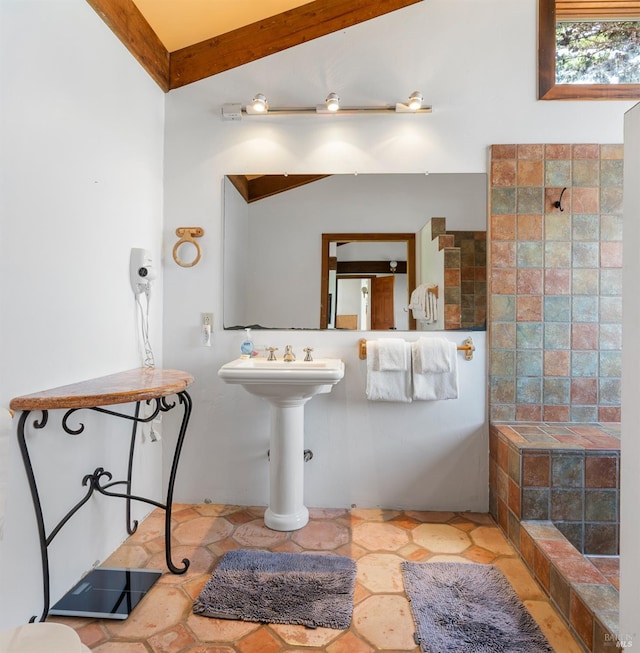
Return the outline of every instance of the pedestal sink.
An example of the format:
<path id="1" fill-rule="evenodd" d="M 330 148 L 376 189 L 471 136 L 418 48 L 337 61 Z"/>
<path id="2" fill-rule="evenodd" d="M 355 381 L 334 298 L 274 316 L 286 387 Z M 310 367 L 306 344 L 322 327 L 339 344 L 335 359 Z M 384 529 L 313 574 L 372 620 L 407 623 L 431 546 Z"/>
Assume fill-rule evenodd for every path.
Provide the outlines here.
<path id="1" fill-rule="evenodd" d="M 271 405 L 270 462 L 270 489 L 269 504 L 264 517 L 266 526 L 274 530 L 289 531 L 301 528 L 308 522 L 309 514 L 303 501 L 304 481 L 303 477 L 304 455 L 304 404 L 316 394 L 327 393 L 344 377 L 344 362 L 339 359 L 320 359 L 312 361 L 269 361 L 264 358 L 235 359 L 219 368 L 218 375 L 227 383 L 241 385 L 250 393 L 267 399 Z"/>

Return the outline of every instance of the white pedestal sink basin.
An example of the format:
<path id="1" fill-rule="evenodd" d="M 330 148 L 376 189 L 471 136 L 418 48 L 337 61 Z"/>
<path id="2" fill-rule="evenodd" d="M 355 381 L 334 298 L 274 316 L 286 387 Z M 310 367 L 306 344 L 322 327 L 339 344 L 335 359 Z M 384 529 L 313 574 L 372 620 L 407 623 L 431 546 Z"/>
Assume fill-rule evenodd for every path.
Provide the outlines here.
<path id="1" fill-rule="evenodd" d="M 303 500 L 304 482 L 303 472 L 304 460 L 304 404 L 316 394 L 327 393 L 344 377 L 344 362 L 339 359 L 320 359 L 309 362 L 301 361 L 286 362 L 282 361 L 269 361 L 264 358 L 250 358 L 231 361 L 220 368 L 217 374 L 227 383 L 241 385 L 250 393 L 267 399 L 271 404 L 270 459 L 270 487 L 269 506 L 265 513 L 265 524 L 273 530 L 288 531 L 301 528 L 308 522 L 309 514 Z"/>

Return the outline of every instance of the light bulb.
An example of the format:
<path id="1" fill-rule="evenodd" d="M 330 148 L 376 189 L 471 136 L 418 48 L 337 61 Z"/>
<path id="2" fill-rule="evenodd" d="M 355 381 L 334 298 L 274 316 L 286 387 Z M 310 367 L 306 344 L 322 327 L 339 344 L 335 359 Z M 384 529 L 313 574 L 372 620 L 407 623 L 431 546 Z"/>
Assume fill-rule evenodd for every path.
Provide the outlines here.
<path id="1" fill-rule="evenodd" d="M 266 98 L 264 94 L 259 93 L 253 98 L 252 105 L 254 111 L 263 113 L 268 110 L 268 103 Z"/>
<path id="2" fill-rule="evenodd" d="M 326 103 L 327 110 L 334 112 L 338 111 L 339 109 L 340 98 L 337 94 L 332 92 L 327 97 L 325 101 Z"/>
<path id="3" fill-rule="evenodd" d="M 422 95 L 417 91 L 414 91 L 409 98 L 408 106 L 410 110 L 414 111 L 418 111 L 421 107 L 424 99 Z"/>

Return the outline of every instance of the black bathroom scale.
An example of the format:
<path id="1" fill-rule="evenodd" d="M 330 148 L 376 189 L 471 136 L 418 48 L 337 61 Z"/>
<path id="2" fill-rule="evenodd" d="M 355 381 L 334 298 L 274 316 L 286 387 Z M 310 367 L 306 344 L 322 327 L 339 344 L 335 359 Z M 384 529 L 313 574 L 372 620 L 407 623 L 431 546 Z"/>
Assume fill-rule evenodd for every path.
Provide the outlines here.
<path id="1" fill-rule="evenodd" d="M 162 574 L 162 570 L 147 569 L 106 568 L 101 567 L 93 569 L 50 609 L 49 615 L 88 617 L 125 620 Z"/>

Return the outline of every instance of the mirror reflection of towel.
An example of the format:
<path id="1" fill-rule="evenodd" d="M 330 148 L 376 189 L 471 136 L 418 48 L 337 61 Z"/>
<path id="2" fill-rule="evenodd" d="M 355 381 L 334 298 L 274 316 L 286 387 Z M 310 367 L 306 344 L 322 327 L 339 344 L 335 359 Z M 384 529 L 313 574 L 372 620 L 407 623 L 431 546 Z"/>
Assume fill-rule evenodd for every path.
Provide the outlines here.
<path id="1" fill-rule="evenodd" d="M 411 294 L 409 307 L 412 311 L 414 319 L 430 323 L 437 321 L 437 300 L 434 294 L 431 290 L 433 287 L 426 284 L 420 284 Z"/>

